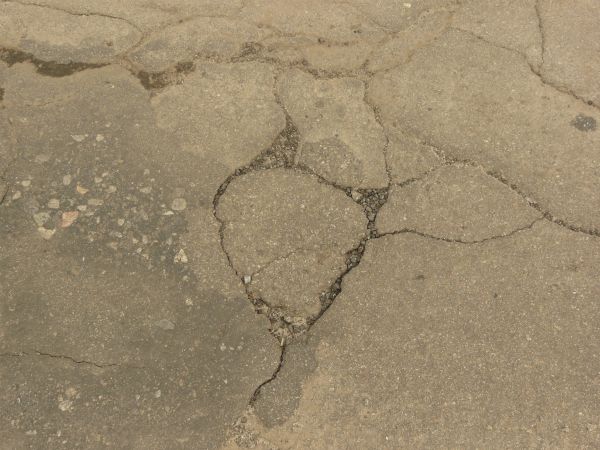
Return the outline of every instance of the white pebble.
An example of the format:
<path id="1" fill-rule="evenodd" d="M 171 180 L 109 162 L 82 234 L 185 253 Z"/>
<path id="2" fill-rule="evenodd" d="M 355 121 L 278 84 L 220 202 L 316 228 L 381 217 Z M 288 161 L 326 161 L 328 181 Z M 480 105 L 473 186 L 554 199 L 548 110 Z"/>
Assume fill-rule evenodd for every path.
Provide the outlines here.
<path id="1" fill-rule="evenodd" d="M 182 263 L 184 264 L 188 262 L 188 258 L 183 249 L 180 249 L 178 253 L 175 255 L 174 260 L 175 263 Z"/>

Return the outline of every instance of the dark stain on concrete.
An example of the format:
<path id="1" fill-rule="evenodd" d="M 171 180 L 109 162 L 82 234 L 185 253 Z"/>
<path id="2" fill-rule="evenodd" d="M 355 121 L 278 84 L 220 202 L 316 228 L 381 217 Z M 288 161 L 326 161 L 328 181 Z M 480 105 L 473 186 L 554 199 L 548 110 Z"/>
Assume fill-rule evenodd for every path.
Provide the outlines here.
<path id="1" fill-rule="evenodd" d="M 68 76 L 81 71 L 92 68 L 99 68 L 107 65 L 99 63 L 98 64 L 75 62 L 63 63 L 59 63 L 52 61 L 43 61 L 33 56 L 32 54 L 18 50 L 12 49 L 0 48 L 0 59 L 10 66 L 18 63 L 29 62 L 35 66 L 37 72 L 43 75 L 54 77 L 61 77 Z"/>
<path id="2" fill-rule="evenodd" d="M 570 124 L 582 132 L 595 131 L 597 127 L 597 122 L 595 118 L 581 114 L 579 114 Z"/>

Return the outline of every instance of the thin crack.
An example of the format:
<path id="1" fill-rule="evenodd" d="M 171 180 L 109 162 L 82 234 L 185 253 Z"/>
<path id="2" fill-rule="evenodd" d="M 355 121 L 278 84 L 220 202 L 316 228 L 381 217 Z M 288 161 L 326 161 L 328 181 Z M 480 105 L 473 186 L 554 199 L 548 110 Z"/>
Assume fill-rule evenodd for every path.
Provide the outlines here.
<path id="1" fill-rule="evenodd" d="M 450 27 L 450 29 L 466 34 L 490 46 L 508 51 L 519 56 L 524 59 L 532 74 L 534 74 L 540 81 L 543 85 L 547 86 L 560 93 L 568 95 L 576 100 L 594 108 L 600 110 L 600 105 L 595 104 L 592 100 L 587 99 L 577 94 L 566 86 L 561 86 L 547 80 L 542 73 L 542 65 L 539 70 L 532 64 L 524 54 L 515 49 L 503 46 L 499 44 L 492 42 L 469 31 L 454 27 Z M 542 55 L 544 52 L 542 49 Z"/>
<path id="2" fill-rule="evenodd" d="M 99 368 L 121 367 L 125 367 L 123 364 L 117 363 L 98 363 L 91 361 L 81 359 L 77 359 L 73 357 L 67 355 L 55 354 L 33 350 L 33 353 L 25 352 L 26 351 L 18 352 L 9 352 L 0 354 L 0 357 L 23 357 L 40 356 L 69 361 L 75 364 L 80 364 L 92 366 Z M 125 366 L 130 368 L 141 369 L 145 369 L 141 366 Z"/>
<path id="3" fill-rule="evenodd" d="M 427 140 L 419 136 L 408 130 L 403 129 L 402 132 L 416 139 L 421 143 L 430 147 L 445 162 L 444 166 L 456 164 L 464 164 L 479 168 L 487 175 L 492 177 L 499 181 L 525 200 L 529 206 L 541 213 L 544 219 L 571 231 L 596 237 L 600 237 L 600 230 L 593 228 L 587 228 L 574 225 L 569 223 L 563 219 L 557 217 L 545 209 L 534 199 L 519 188 L 516 184 L 511 182 L 503 175 L 497 171 L 489 169 L 477 162 L 472 160 L 450 157 L 444 150 Z M 432 169 L 432 171 L 437 170 L 442 167 Z"/>
<path id="4" fill-rule="evenodd" d="M 438 236 L 427 233 L 425 233 L 415 229 L 405 229 L 389 232 L 379 234 L 371 239 L 377 239 L 386 236 L 404 234 L 414 234 L 419 236 L 444 242 L 461 244 L 466 245 L 471 245 L 484 243 L 489 241 L 507 238 L 524 231 L 529 230 L 537 223 L 546 219 L 542 216 L 537 218 L 527 225 L 515 229 L 507 233 L 493 236 L 477 240 L 469 240 L 455 239 Z"/>
<path id="5" fill-rule="evenodd" d="M 102 17 L 122 21 L 126 23 L 141 33 L 143 32 L 138 25 L 132 22 L 127 19 L 120 17 L 106 14 L 90 12 L 88 13 L 81 13 L 75 12 L 71 10 L 66 9 L 55 6 L 48 5 L 31 2 L 27 2 L 11 0 L 4 0 L 3 3 L 13 3 L 18 4 L 22 6 L 33 6 L 41 8 L 48 9 L 65 13 L 72 16 L 89 17 Z"/>
<path id="6" fill-rule="evenodd" d="M 251 406 L 256 402 L 260 395 L 260 393 L 263 387 L 275 380 L 280 372 L 284 364 L 284 360 L 287 348 L 287 344 L 283 343 L 281 347 L 281 351 L 280 356 L 279 363 L 277 367 L 273 373 L 270 378 L 262 382 L 255 390 L 252 395 L 250 399 L 249 404 Z"/>
<path id="7" fill-rule="evenodd" d="M 235 170 L 219 187 L 213 198 L 213 214 L 219 224 L 219 240 L 221 248 L 227 259 L 229 265 L 244 285 L 248 299 L 254 306 L 257 313 L 265 315 L 271 323 L 270 331 L 277 338 L 281 345 L 285 345 L 285 340 L 289 329 L 294 327 L 293 323 L 286 321 L 282 312 L 270 306 L 260 298 L 254 297 L 243 277 L 236 268 L 225 244 L 225 231 L 226 223 L 218 214 L 219 201 L 231 182 L 236 178 L 255 171 L 279 168 L 292 168 L 295 154 L 299 143 L 299 132 L 290 118 L 286 113 L 286 124 L 284 128 L 278 135 L 270 147 L 259 155 L 249 164 Z"/>

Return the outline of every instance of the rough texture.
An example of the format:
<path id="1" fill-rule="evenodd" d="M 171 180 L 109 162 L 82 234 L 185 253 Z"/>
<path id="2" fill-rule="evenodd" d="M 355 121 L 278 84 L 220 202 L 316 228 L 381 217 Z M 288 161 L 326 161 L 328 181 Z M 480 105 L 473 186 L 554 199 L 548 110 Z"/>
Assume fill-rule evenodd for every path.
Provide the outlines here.
<path id="1" fill-rule="evenodd" d="M 199 15 L 210 17 L 229 16 L 237 14 L 241 8 L 242 0 L 160 0 L 160 2 L 150 2 L 146 0 L 129 0 L 125 3 L 121 0 L 37 0 L 33 1 L 23 0 L 19 3 L 42 5 L 50 9 L 62 10 L 77 15 L 90 15 L 119 17 L 132 23 L 145 31 L 154 29 L 159 25 Z"/>
<path id="2" fill-rule="evenodd" d="M 17 49 L 29 53 L 42 60 L 51 60 L 59 63 L 82 62 L 104 62 L 134 46 L 141 37 L 140 31 L 122 19 L 100 16 L 75 15 L 62 11 L 7 1 L 0 4 L 0 27 L 3 31 L 0 36 L 0 47 Z"/>
<path id="3" fill-rule="evenodd" d="M 224 18 L 199 17 L 160 30 L 152 35 L 130 55 L 131 60 L 138 64 L 145 70 L 151 72 L 159 72 L 181 62 L 192 61 L 200 57 L 226 60 L 241 54 L 246 47 L 262 39 L 268 33 L 246 22 Z"/>
<path id="4" fill-rule="evenodd" d="M 391 233 L 403 230 L 412 230 L 438 238 L 468 242 L 479 241 L 509 234 L 516 230 L 528 227 L 535 220 L 541 218 L 541 214 L 529 206 L 525 200 L 504 184 L 475 167 L 469 166 L 446 166 L 405 187 L 393 187 L 390 193 L 388 201 L 383 207 L 377 219 L 377 228 L 380 233 Z"/>
<path id="5" fill-rule="evenodd" d="M 177 142 L 157 133 L 148 94 L 127 71 L 113 67 L 82 72 L 67 78 L 47 78 L 35 73 L 31 66 L 20 64 L 5 72 L 3 110 L 17 135 L 12 150 L 19 155 L 3 174 L 9 187 L 0 204 L 0 332 L 1 338 L 0 441 L 9 448 L 100 448 L 113 445 L 122 448 L 218 447 L 231 423 L 243 412 L 256 387 L 271 376 L 279 363 L 279 346 L 267 331 L 269 322 L 256 314 L 221 248 L 219 231 L 210 201 L 206 210 L 200 196 L 215 193 L 210 187 L 194 185 L 186 175 L 194 172 L 195 182 L 215 176 L 202 161 L 187 160 L 172 164 L 159 154 L 162 148 L 177 149 Z"/>
<path id="6" fill-rule="evenodd" d="M 598 63 L 600 11 L 595 0 L 126 0 L 0 0 L 0 449 L 228 449 L 597 448 L 600 441 L 598 354 L 600 229 Z"/>
<path id="7" fill-rule="evenodd" d="M 320 309 L 319 294 L 328 287 L 331 279 L 335 279 L 345 267 L 344 260 L 345 254 L 357 246 L 365 234 L 366 220 L 359 205 L 355 203 L 341 191 L 319 182 L 316 177 L 280 169 L 266 171 L 260 171 L 234 179 L 219 202 L 216 215 L 224 224 L 224 247 L 240 277 L 252 276 L 261 271 L 251 289 L 270 305 L 283 306 L 291 316 L 307 316 L 316 314 Z"/>
<path id="8" fill-rule="evenodd" d="M 396 184 L 403 183 L 422 177 L 427 173 L 443 164 L 444 161 L 438 156 L 434 148 L 423 143 L 414 137 L 406 135 L 398 130 L 388 130 L 389 140 L 387 151 L 387 161 L 390 173 L 391 181 Z"/>
<path id="9" fill-rule="evenodd" d="M 597 405 L 600 401 L 595 385 L 599 372 L 597 330 L 599 284 L 589 282 L 599 276 L 600 241 L 544 222 L 511 237 L 473 245 L 449 243 L 409 234 L 388 236 L 369 243 L 361 264 L 344 280 L 343 293 L 310 332 L 308 348 L 299 351 L 291 347 L 275 382 L 256 402 L 256 412 L 279 420 L 266 422 L 273 428 L 262 429 L 261 440 L 276 448 L 346 448 L 349 441 L 357 448 L 465 448 L 592 447 L 600 440 Z M 299 397 L 291 407 L 287 402 L 273 403 L 275 398 L 291 398 Z"/>
<path id="10" fill-rule="evenodd" d="M 180 85 L 171 86 L 152 99 L 152 105 L 156 113 L 158 126 L 178 137 L 182 148 L 202 159 L 217 161 L 223 165 L 223 175 L 212 188 L 213 194 L 231 171 L 236 168 L 247 164 L 269 146 L 285 124 L 285 117 L 272 92 L 274 80 L 273 71 L 268 65 L 258 63 L 221 64 L 204 63 Z"/>
<path id="11" fill-rule="evenodd" d="M 511 51 L 490 45 L 468 34 L 454 30 L 414 56 L 410 63 L 375 77 L 368 95 L 380 108 L 385 124 L 407 130 L 439 148 L 453 158 L 471 160 L 481 164 L 488 170 L 499 173 L 557 218 L 585 229 L 600 229 L 600 212 L 594 207 L 600 196 L 595 178 L 600 140 L 598 131 L 583 131 L 572 124 L 578 116 L 589 117 L 590 123 L 600 119 L 598 110 L 541 82 L 521 56 Z M 389 92 L 405 100 L 401 102 L 389 102 Z"/>
<path id="12" fill-rule="evenodd" d="M 560 88 L 573 93 L 587 101 L 592 101 L 598 108 L 600 104 L 600 79 L 597 75 L 600 70 L 600 59 L 597 55 L 600 51 L 600 28 L 598 24 L 600 20 L 600 4 L 593 0 L 579 0 L 571 2 L 552 0 L 541 0 L 539 8 L 541 24 L 544 40 L 544 48 L 542 72 L 545 79 Z"/>
<path id="13" fill-rule="evenodd" d="M 240 16 L 256 24 L 275 29 L 284 34 L 303 34 L 316 40 L 320 38 L 326 41 L 339 43 L 364 39 L 370 39 L 382 37 L 384 32 L 380 27 L 348 4 L 331 2 L 324 2 L 317 0 L 290 1 L 286 0 L 248 0 L 244 5 Z"/>
<path id="14" fill-rule="evenodd" d="M 458 2 L 455 0 L 419 0 L 402 2 L 394 0 L 379 0 L 376 7 L 368 0 L 350 0 L 346 3 L 354 5 L 357 8 L 364 14 L 370 17 L 377 23 L 395 32 L 397 32 L 409 27 L 417 21 L 421 15 L 435 9 L 442 9 L 453 10 L 456 6 Z"/>
<path id="15" fill-rule="evenodd" d="M 339 185 L 366 188 L 377 188 L 386 186 L 388 181 L 385 166 L 384 149 L 387 143 L 383 129 L 377 122 L 373 111 L 364 101 L 364 84 L 356 79 L 346 78 L 331 80 L 319 80 L 296 69 L 285 74 L 280 80 L 279 91 L 286 109 L 302 135 L 299 151 L 298 162 L 307 166 L 323 177 Z"/>
<path id="16" fill-rule="evenodd" d="M 429 44 L 434 40 L 450 26 L 452 14 L 447 10 L 432 10 L 434 11 L 424 13 L 409 27 L 400 31 L 392 38 L 373 52 L 369 58 L 368 68 L 374 72 L 392 68 L 405 63 L 410 60 L 415 51 Z"/>
<path id="17" fill-rule="evenodd" d="M 477 0 L 469 0 L 464 2 L 453 18 L 453 26 L 471 33 L 485 40 L 500 46 L 515 50 L 525 56 L 527 61 L 538 71 L 542 61 L 542 34 L 537 13 L 537 6 L 538 0 L 497 0 L 492 2 Z"/>

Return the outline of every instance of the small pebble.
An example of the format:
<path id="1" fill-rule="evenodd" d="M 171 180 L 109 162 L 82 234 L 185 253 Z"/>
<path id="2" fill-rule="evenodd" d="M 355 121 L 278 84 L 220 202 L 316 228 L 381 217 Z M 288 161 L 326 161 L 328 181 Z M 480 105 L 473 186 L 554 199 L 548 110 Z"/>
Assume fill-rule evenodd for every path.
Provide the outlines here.
<path id="1" fill-rule="evenodd" d="M 76 211 L 67 211 L 62 213 L 61 222 L 60 227 L 64 228 L 68 227 L 73 224 L 78 217 L 80 212 Z"/>
<path id="2" fill-rule="evenodd" d="M 38 227 L 38 231 L 39 233 L 44 239 L 49 240 L 55 233 L 55 229 L 49 230 L 43 227 Z"/>
<path id="3" fill-rule="evenodd" d="M 67 186 L 71 184 L 72 179 L 71 175 L 64 175 L 62 179 L 62 181 L 63 185 Z"/>
<path id="4" fill-rule="evenodd" d="M 83 211 L 82 212 L 87 210 L 87 205 L 78 205 L 77 208 L 79 211 Z"/>
<path id="5" fill-rule="evenodd" d="M 187 201 L 183 198 L 176 198 L 172 201 L 171 205 L 171 209 L 175 211 L 181 211 L 185 210 L 187 206 Z"/>
<path id="6" fill-rule="evenodd" d="M 23 180 L 21 183 L 21 184 L 23 187 L 27 187 L 31 185 L 31 180 Z"/>
<path id="7" fill-rule="evenodd" d="M 145 194 L 149 194 L 152 190 L 152 188 L 150 187 L 142 187 L 144 188 L 140 188 L 139 191 Z"/>
<path id="8" fill-rule="evenodd" d="M 12 199 L 13 200 L 18 200 L 22 195 L 20 191 L 17 191 L 13 194 Z"/>
<path id="9" fill-rule="evenodd" d="M 250 283 L 252 278 L 251 277 L 250 275 L 245 275 L 243 279 L 244 283 L 244 284 L 248 284 Z"/>
<path id="10" fill-rule="evenodd" d="M 78 193 L 82 195 L 86 194 L 89 190 L 79 185 L 77 185 L 76 189 Z"/>
<path id="11" fill-rule="evenodd" d="M 108 193 L 113 193 L 117 191 L 117 190 L 116 186 L 112 185 L 110 186 L 106 189 L 107 194 Z"/>
<path id="12" fill-rule="evenodd" d="M 86 139 L 86 135 L 71 135 L 72 139 L 76 141 L 77 142 L 81 142 Z"/>
<path id="13" fill-rule="evenodd" d="M 175 263 L 180 263 L 184 264 L 188 262 L 188 258 L 183 249 L 180 249 L 178 253 L 175 255 L 174 260 Z"/>
<path id="14" fill-rule="evenodd" d="M 164 330 L 172 330 L 175 328 L 175 324 L 167 319 L 162 319 L 156 322 L 155 321 L 155 325 L 163 329 Z"/>
<path id="15" fill-rule="evenodd" d="M 33 215 L 33 218 L 35 222 L 38 227 L 42 227 L 50 218 L 49 214 L 45 212 L 40 212 Z"/>
<path id="16" fill-rule="evenodd" d="M 48 208 L 53 209 L 58 209 L 60 206 L 60 201 L 57 199 L 50 199 L 47 204 Z"/>
<path id="17" fill-rule="evenodd" d="M 98 184 L 102 182 L 103 181 L 101 177 L 95 177 L 94 180 L 95 183 Z"/>
<path id="18" fill-rule="evenodd" d="M 104 203 L 102 199 L 90 198 L 87 203 L 91 206 L 100 206 Z"/>
<path id="19" fill-rule="evenodd" d="M 125 222 L 125 220 L 121 218 L 117 220 L 117 224 L 120 226 L 123 226 Z"/>
<path id="20" fill-rule="evenodd" d="M 100 142 L 104 140 L 104 136 L 102 134 L 98 134 L 97 136 L 96 134 L 96 141 L 99 142 Z"/>

